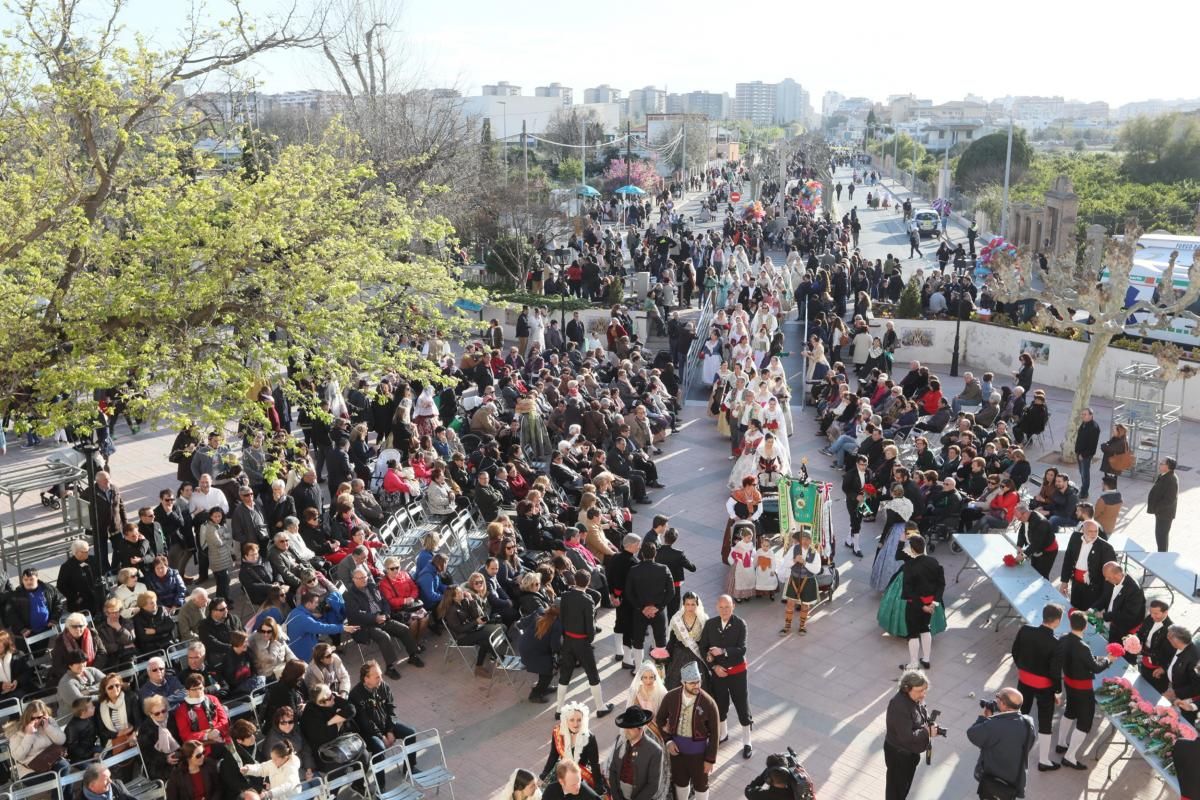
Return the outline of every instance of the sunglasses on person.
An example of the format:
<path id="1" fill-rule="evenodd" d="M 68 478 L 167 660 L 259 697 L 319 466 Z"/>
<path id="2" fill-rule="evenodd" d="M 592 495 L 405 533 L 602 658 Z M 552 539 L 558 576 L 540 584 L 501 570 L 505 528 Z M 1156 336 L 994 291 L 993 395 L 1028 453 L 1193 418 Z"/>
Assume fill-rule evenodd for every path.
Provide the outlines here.
<path id="1" fill-rule="evenodd" d="M 151 716 L 157 717 L 166 715 L 168 713 L 166 709 L 160 709 L 155 711 L 151 712 Z"/>
<path id="2" fill-rule="evenodd" d="M 289 719 L 282 719 L 278 721 L 277 725 L 282 726 L 290 726 L 295 724 L 294 719 L 287 718 Z"/>
<path id="3" fill-rule="evenodd" d="M 390 566 L 385 569 L 389 572 L 395 572 L 400 570 L 401 569 L 397 566 Z"/>

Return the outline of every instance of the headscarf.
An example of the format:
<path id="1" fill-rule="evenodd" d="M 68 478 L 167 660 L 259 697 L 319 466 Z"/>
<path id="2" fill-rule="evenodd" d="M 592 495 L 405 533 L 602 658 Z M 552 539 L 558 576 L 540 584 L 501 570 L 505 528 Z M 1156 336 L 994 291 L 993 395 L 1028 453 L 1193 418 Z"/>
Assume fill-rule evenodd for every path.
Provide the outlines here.
<path id="1" fill-rule="evenodd" d="M 627 707 L 640 706 L 640 698 L 641 678 L 648 671 L 654 675 L 655 681 L 651 694 L 652 710 L 656 712 L 667 691 L 654 661 L 646 658 L 635 672 L 627 698 Z"/>

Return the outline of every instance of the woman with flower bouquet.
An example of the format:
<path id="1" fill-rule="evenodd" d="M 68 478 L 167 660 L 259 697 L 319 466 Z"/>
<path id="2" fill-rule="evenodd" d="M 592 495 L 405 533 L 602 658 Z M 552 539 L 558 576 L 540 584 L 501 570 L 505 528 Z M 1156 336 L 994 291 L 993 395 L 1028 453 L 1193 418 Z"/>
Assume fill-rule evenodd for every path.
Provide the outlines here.
<path id="1" fill-rule="evenodd" d="M 1103 658 L 1095 658 L 1087 644 L 1082 639 L 1089 623 L 1084 612 L 1076 610 L 1069 614 L 1070 632 L 1060 640 L 1064 692 L 1066 697 L 1066 706 L 1060 726 L 1058 744 L 1056 751 L 1063 754 L 1062 765 L 1077 770 L 1088 769 L 1078 760 L 1078 752 L 1092 727 L 1096 708 L 1094 685 L 1094 676 L 1107 669 L 1115 657 L 1111 651 Z"/>

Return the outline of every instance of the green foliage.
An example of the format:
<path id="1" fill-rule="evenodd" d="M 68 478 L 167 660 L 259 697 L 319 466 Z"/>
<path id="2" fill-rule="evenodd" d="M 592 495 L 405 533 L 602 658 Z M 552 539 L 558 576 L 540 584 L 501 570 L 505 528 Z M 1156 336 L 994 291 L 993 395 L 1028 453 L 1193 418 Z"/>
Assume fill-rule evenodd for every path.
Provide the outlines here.
<path id="1" fill-rule="evenodd" d="M 532 307 L 544 307 L 554 311 L 564 308 L 568 312 L 579 310 L 584 310 L 594 307 L 592 303 L 576 297 L 553 295 L 540 295 L 517 291 L 510 291 L 506 292 L 494 292 L 490 295 L 493 301 L 511 303 L 518 306 L 525 305 Z"/>
<path id="2" fill-rule="evenodd" d="M 1003 181 L 1006 159 L 1008 135 L 1006 130 L 984 136 L 972 142 L 959 159 L 954 178 L 956 184 L 969 192 L 987 183 Z M 1028 168 L 1034 154 L 1026 141 L 1025 130 L 1017 128 L 1013 133 L 1011 179 L 1017 182 Z"/>
<path id="3" fill-rule="evenodd" d="M 921 303 L 919 282 L 915 280 L 909 280 L 906 284 L 901 295 L 896 312 L 897 319 L 919 319 L 921 315 Z"/>
<path id="4" fill-rule="evenodd" d="M 1111 154 L 1059 152 L 1051 155 L 1036 155 L 1022 181 L 1013 184 L 1010 191 L 1010 202 L 1026 202 L 1041 204 L 1055 177 L 1060 174 L 1068 176 L 1080 201 L 1079 222 L 1084 225 L 1101 224 L 1111 233 L 1121 232 L 1126 218 L 1135 217 L 1142 228 L 1148 230 L 1163 229 L 1175 232 L 1191 231 L 1200 197 L 1200 180 L 1184 180 L 1168 183 L 1141 184 L 1129 180 L 1123 173 L 1121 160 Z"/>
<path id="5" fill-rule="evenodd" d="M 1121 168 L 1125 174 L 1139 183 L 1172 182 L 1189 179 L 1200 180 L 1200 119 L 1192 115 L 1173 113 L 1154 117 L 1137 117 L 1127 123 L 1120 132 L 1118 146 L 1126 153 Z"/>
<path id="6" fill-rule="evenodd" d="M 582 180 L 582 162 L 579 158 L 569 157 L 561 160 L 558 164 L 556 170 L 556 176 L 559 182 L 570 185 L 578 185 Z"/>
<path id="7" fill-rule="evenodd" d="M 29 396 L 17 412 L 44 430 L 95 426 L 94 391 L 130 383 L 138 396 L 131 411 L 152 424 L 190 418 L 215 426 L 258 413 L 253 390 L 273 382 L 296 398 L 300 380 L 338 380 L 345 386 L 354 374 L 389 371 L 434 380 L 437 368 L 400 344 L 428 337 L 456 338 L 470 329 L 470 319 L 449 310 L 460 297 L 475 299 L 432 252 L 453 233 L 446 221 L 423 211 L 424 196 L 401 197 L 368 166 L 361 140 L 335 123 L 315 143 L 287 147 L 246 181 L 240 170 L 215 171 L 212 159 L 192 151 L 191 119 L 173 106 L 174 91 L 186 78 L 179 65 L 206 61 L 198 51 L 155 52 L 139 40 L 127 47 L 116 46 L 109 33 L 78 30 L 84 23 L 57 14 L 58 3 L 38 2 L 55 10 L 24 17 L 23 50 L 0 49 L 0 90 L 15 101 L 0 110 L 0 343 L 0 394 Z M 196 36 L 223 52 L 236 52 L 249 34 L 234 22 Z"/>

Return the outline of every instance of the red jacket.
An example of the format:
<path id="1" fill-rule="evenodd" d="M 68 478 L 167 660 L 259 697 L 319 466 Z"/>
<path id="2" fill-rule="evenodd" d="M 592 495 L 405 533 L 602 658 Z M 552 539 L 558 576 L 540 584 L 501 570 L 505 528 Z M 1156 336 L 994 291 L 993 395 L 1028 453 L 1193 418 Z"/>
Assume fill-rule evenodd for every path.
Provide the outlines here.
<path id="1" fill-rule="evenodd" d="M 1015 508 L 1019 500 L 1019 492 L 1014 491 L 1010 492 L 1003 492 L 992 499 L 989 505 L 990 509 L 996 510 L 997 509 L 1003 510 L 1005 519 L 1008 523 L 1012 521 Z"/>
<path id="2" fill-rule="evenodd" d="M 400 570 L 390 574 L 379 582 L 379 587 L 382 595 L 393 611 L 401 610 L 405 605 L 407 599 L 419 600 L 419 588 L 406 571 Z"/>
<path id="3" fill-rule="evenodd" d="M 180 743 L 195 740 L 202 740 L 206 731 L 211 728 L 216 728 L 225 742 L 229 743 L 229 722 L 225 708 L 214 695 L 205 695 L 208 706 L 212 707 L 214 720 L 209 721 L 205 702 L 191 707 L 186 701 L 179 704 L 174 713 Z M 189 710 L 194 710 L 196 719 L 195 730 L 189 715 Z M 206 754 L 211 753 L 211 745 L 206 745 Z"/>
<path id="4" fill-rule="evenodd" d="M 939 408 L 942 395 L 941 390 L 928 390 L 921 398 L 921 402 L 922 408 L 925 414 L 930 415 L 936 413 Z"/>

